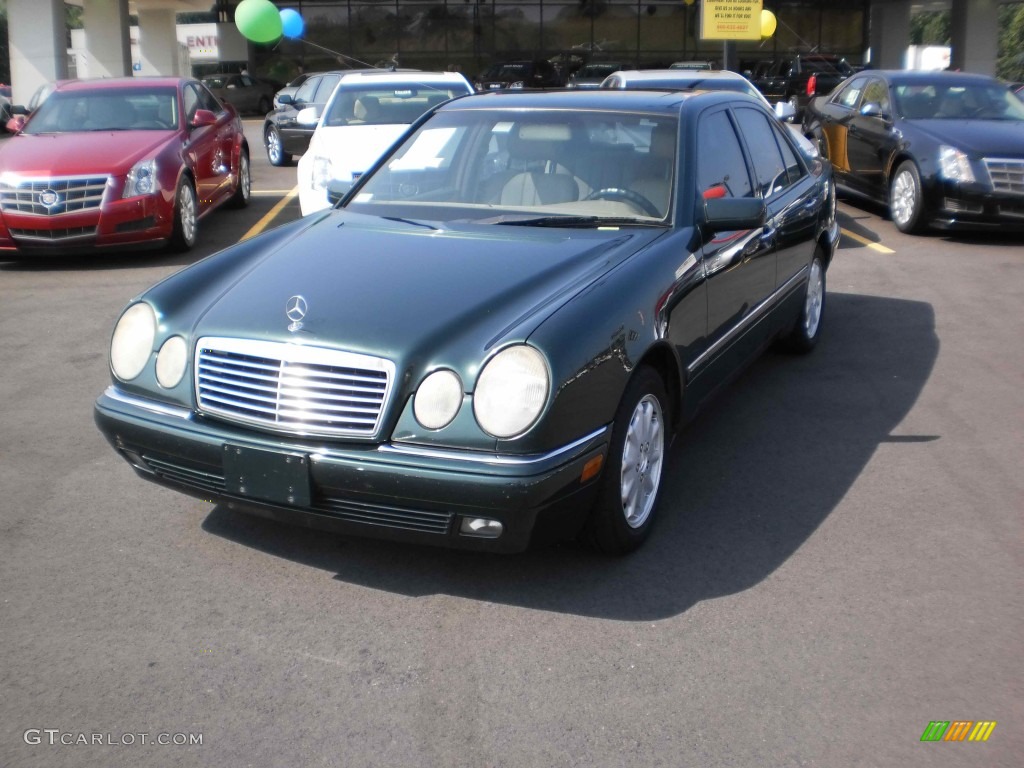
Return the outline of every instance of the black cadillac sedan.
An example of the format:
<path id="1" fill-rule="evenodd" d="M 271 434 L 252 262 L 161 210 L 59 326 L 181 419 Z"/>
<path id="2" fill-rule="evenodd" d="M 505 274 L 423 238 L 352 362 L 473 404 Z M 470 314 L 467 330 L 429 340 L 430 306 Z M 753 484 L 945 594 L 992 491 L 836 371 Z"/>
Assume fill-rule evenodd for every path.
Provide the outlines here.
<path id="1" fill-rule="evenodd" d="M 263 127 L 264 144 L 269 162 L 276 167 L 291 164 L 293 155 L 302 155 L 307 150 L 321 112 L 346 71 L 312 73 L 291 93 L 279 91 L 276 95 L 274 109 L 266 114 Z M 311 110 L 301 122 L 298 118 L 302 110 Z"/>
<path id="2" fill-rule="evenodd" d="M 837 183 L 844 189 L 887 204 L 893 222 L 903 232 L 916 232 L 931 226 L 943 229 L 1005 227 L 1024 228 L 1024 104 L 997 80 L 985 76 L 951 72 L 865 71 L 850 78 L 828 95 L 812 100 L 804 119 L 804 134 L 819 143 L 821 152 L 833 162 Z"/>
<path id="3" fill-rule="evenodd" d="M 824 328 L 826 274 L 839 238 L 830 165 L 801 155 L 789 134 L 758 99 L 728 92 L 494 92 L 452 100 L 427 113 L 346 193 L 335 206 L 252 238 L 181 271 L 132 299 L 116 321 L 108 354 L 113 381 L 96 403 L 95 420 L 113 447 L 143 478 L 196 496 L 273 517 L 348 533 L 508 553 L 554 537 L 584 537 L 604 552 L 624 553 L 642 544 L 654 524 L 670 438 L 721 385 L 768 344 L 778 341 L 802 353 L 813 349 Z"/>

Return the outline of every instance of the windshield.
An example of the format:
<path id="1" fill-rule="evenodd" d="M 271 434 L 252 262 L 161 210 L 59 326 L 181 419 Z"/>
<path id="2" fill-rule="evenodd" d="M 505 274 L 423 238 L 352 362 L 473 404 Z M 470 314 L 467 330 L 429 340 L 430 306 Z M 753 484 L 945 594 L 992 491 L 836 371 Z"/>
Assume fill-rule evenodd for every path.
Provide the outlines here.
<path id="1" fill-rule="evenodd" d="M 169 130 L 177 127 L 177 91 L 173 88 L 153 88 L 111 89 L 107 88 L 88 91 L 55 91 L 42 103 L 23 131 L 27 135 L 49 133 L 137 130 Z"/>
<path id="2" fill-rule="evenodd" d="M 495 223 L 528 223 L 551 226 L 550 217 L 568 216 L 583 222 L 594 216 L 596 225 L 606 218 L 646 225 L 669 222 L 678 146 L 677 119 L 638 113 L 491 110 L 440 111 L 418 129 L 356 193 L 348 205 L 351 210 L 372 214 L 447 221 L 462 219 L 486 220 Z"/>
<path id="3" fill-rule="evenodd" d="M 356 87 L 341 85 L 335 92 L 323 118 L 323 124 L 328 127 L 336 127 L 356 125 L 380 125 L 411 124 L 429 109 L 449 99 L 469 93 L 468 87 L 453 85 L 432 86 L 428 84 L 414 83 Z"/>
<path id="4" fill-rule="evenodd" d="M 895 90 L 897 111 L 903 118 L 911 120 L 924 119 L 965 119 L 1024 120 L 1024 103 L 1000 83 L 934 83 L 897 84 Z"/>

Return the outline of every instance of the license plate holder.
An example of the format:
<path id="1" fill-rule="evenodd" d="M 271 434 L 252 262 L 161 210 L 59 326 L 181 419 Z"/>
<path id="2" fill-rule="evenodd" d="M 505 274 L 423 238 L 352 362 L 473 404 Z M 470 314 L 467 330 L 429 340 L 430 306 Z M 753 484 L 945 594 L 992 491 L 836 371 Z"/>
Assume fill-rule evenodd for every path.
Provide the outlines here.
<path id="1" fill-rule="evenodd" d="M 283 452 L 230 444 L 223 444 L 223 463 L 225 475 L 225 486 L 228 493 L 290 506 L 307 507 L 311 504 L 311 483 L 309 471 L 309 457 L 305 454 Z"/>

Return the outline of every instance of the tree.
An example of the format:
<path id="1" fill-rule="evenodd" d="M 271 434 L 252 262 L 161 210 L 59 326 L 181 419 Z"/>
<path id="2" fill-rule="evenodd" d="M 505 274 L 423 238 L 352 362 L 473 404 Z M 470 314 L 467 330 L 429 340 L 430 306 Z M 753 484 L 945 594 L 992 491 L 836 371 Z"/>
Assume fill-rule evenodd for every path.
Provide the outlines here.
<path id="1" fill-rule="evenodd" d="M 998 51 L 996 76 L 1006 80 L 1016 82 L 1024 81 L 1024 2 L 1013 5 L 1002 5 L 999 10 L 999 17 L 1000 37 Z"/>

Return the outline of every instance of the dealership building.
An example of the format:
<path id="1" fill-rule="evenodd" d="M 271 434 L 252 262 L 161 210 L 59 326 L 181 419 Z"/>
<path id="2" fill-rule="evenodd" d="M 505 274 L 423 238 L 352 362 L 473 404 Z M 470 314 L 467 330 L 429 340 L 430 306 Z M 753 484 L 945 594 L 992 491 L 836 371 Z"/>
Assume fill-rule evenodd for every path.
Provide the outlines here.
<path id="1" fill-rule="evenodd" d="M 774 34 L 765 39 L 727 43 L 701 39 L 701 12 L 716 0 L 332 0 L 293 0 L 275 5 L 299 11 L 305 26 L 303 37 L 260 46 L 244 40 L 233 23 L 234 0 L 79 0 L 83 10 L 84 32 L 76 42 L 76 50 L 89 76 L 190 74 L 177 27 L 177 13 L 215 13 L 213 33 L 217 62 L 285 80 L 302 71 L 392 63 L 426 69 L 456 69 L 472 76 L 494 61 L 544 58 L 571 68 L 588 61 L 618 62 L 627 67 L 663 65 L 682 59 L 701 59 L 742 69 L 797 51 L 822 51 L 844 56 L 852 63 L 884 68 L 904 68 L 913 9 L 952 10 L 952 68 L 995 74 L 998 0 L 928 0 L 927 5 L 909 0 L 769 0 L 763 4 L 778 20 Z M 14 101 L 24 103 L 39 84 L 73 75 L 81 67 L 69 66 L 64 0 L 7 0 Z"/>

